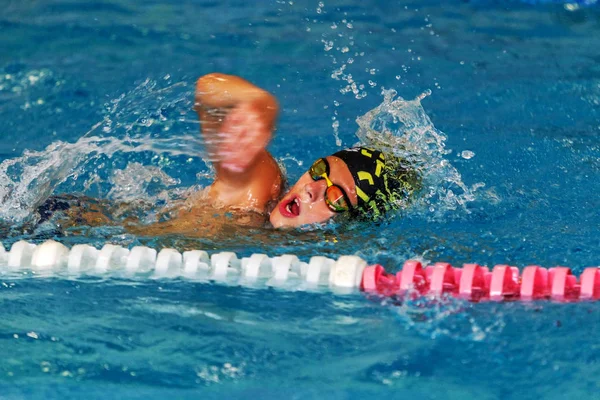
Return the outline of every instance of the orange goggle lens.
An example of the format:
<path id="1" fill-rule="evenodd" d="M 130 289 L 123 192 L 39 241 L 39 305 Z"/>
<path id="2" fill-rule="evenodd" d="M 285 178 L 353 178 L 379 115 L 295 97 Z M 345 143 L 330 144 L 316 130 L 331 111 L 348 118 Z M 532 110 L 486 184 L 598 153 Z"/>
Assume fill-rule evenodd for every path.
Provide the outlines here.
<path id="1" fill-rule="evenodd" d="M 325 193 L 325 200 L 330 209 L 335 212 L 340 212 L 349 211 L 350 207 L 346 199 L 346 197 L 342 189 L 335 185 L 328 187 Z"/>

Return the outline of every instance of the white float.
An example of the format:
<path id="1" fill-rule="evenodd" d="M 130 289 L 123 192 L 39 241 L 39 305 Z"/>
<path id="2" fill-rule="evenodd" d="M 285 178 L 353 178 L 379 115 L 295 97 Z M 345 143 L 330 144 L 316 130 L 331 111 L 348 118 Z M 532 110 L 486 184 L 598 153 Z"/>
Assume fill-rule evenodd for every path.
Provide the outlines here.
<path id="1" fill-rule="evenodd" d="M 297 256 L 293 255 L 285 255 L 278 257 L 273 257 L 272 262 L 273 276 L 267 285 L 279 285 L 284 283 L 291 279 L 294 280 L 299 280 L 302 274 L 303 267 Z M 307 270 L 305 266 L 303 270 Z"/>
<path id="2" fill-rule="evenodd" d="M 241 264 L 237 257 L 236 253 L 230 252 L 222 252 L 211 255 L 211 262 L 212 270 L 209 277 L 214 280 L 221 281 L 225 280 L 229 275 L 239 275 L 241 270 Z"/>
<path id="3" fill-rule="evenodd" d="M 210 269 L 210 259 L 208 254 L 206 251 L 198 250 L 194 250 L 190 251 L 183 252 L 183 265 L 182 276 L 192 279 L 207 279 Z"/>
<path id="4" fill-rule="evenodd" d="M 35 244 L 31 244 L 25 241 L 21 240 L 13 244 L 10 251 L 8 255 L 8 263 L 7 263 L 10 268 L 21 268 L 30 266 L 34 250 L 36 246 Z"/>
<path id="5" fill-rule="evenodd" d="M 8 260 L 8 254 L 5 249 L 3 244 L 0 241 L 0 265 L 6 265 Z"/>
<path id="6" fill-rule="evenodd" d="M 335 260 L 322 256 L 313 256 L 311 258 L 304 278 L 306 283 L 309 287 L 312 286 L 327 285 L 329 282 L 329 277 L 332 266 L 335 264 Z"/>
<path id="7" fill-rule="evenodd" d="M 69 273 L 75 274 L 89 271 L 89 270 L 93 269 L 96 264 L 98 257 L 100 251 L 92 246 L 83 244 L 76 245 L 70 250 L 67 261 L 67 269 Z"/>
<path id="8" fill-rule="evenodd" d="M 122 246 L 110 244 L 106 244 L 100 251 L 94 268 L 95 273 L 103 274 L 109 271 L 109 269 L 116 269 L 125 264 L 126 258 L 129 254 L 129 250 L 122 247 Z"/>
<path id="9" fill-rule="evenodd" d="M 359 257 L 355 256 L 341 256 L 331 269 L 329 277 L 329 283 L 331 288 L 348 289 L 359 288 L 362 278 L 363 272 L 367 265 L 367 262 Z"/>
<path id="10" fill-rule="evenodd" d="M 129 254 L 125 265 L 125 269 L 128 274 L 145 273 L 153 270 L 156 262 L 157 254 L 156 250 L 145 246 L 136 246 L 131 249 Z"/>
<path id="11" fill-rule="evenodd" d="M 64 245 L 53 240 L 48 240 L 35 248 L 32 255 L 31 262 L 31 268 L 38 271 L 46 271 L 55 269 L 58 270 L 62 269 L 67 263 L 67 259 L 69 255 L 69 249 Z"/>
<path id="12" fill-rule="evenodd" d="M 160 277 L 173 277 L 178 276 L 181 272 L 182 267 L 183 263 L 183 258 L 181 253 L 174 249 L 169 248 L 165 248 L 160 251 L 156 259 L 155 272 L 155 276 Z"/>
<path id="13" fill-rule="evenodd" d="M 272 265 L 271 260 L 267 255 L 263 254 L 252 254 L 251 257 L 243 258 L 241 262 L 242 274 L 242 278 L 248 282 L 254 282 L 261 278 L 268 278 L 272 276 Z"/>

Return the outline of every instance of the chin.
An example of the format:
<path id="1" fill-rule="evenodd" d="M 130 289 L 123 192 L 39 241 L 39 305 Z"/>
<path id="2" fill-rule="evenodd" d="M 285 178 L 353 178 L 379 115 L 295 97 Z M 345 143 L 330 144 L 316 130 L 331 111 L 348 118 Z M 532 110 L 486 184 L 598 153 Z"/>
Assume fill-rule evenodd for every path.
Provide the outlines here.
<path id="1" fill-rule="evenodd" d="M 292 228 L 303 225 L 297 221 L 293 219 L 286 218 L 282 216 L 276 212 L 273 212 L 270 216 L 270 222 L 273 227 L 277 229 L 281 229 Z"/>

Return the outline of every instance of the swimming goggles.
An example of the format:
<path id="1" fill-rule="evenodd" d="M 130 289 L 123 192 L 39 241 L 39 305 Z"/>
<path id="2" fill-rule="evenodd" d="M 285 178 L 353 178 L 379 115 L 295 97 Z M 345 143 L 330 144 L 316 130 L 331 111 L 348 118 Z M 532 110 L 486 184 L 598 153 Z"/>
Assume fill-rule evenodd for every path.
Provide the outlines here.
<path id="1" fill-rule="evenodd" d="M 339 186 L 332 183 L 328 176 L 330 171 L 328 161 L 324 158 L 320 158 L 313 163 L 309 170 L 309 174 L 314 181 L 325 179 L 327 186 L 325 193 L 325 201 L 331 211 L 339 213 L 348 211 L 352 213 L 353 209 L 349 198 L 343 189 Z"/>

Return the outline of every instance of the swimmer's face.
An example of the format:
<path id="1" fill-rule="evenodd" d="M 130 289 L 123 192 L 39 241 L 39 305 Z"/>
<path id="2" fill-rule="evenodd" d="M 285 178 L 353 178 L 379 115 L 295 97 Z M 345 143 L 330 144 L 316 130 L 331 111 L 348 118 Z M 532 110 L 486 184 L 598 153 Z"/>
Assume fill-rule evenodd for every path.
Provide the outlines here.
<path id="1" fill-rule="evenodd" d="M 305 172 L 286 195 L 277 205 L 270 215 L 270 222 L 275 228 L 290 227 L 296 227 L 308 224 L 324 222 L 338 214 L 330 209 L 325 200 L 325 193 L 327 189 L 327 183 L 326 179 L 313 180 L 309 172 Z M 356 207 L 358 201 L 353 177 L 345 163 L 340 159 L 334 156 L 329 156 L 325 158 L 329 165 L 329 172 L 328 177 L 331 182 L 339 187 L 344 191 L 351 203 L 352 207 Z"/>

